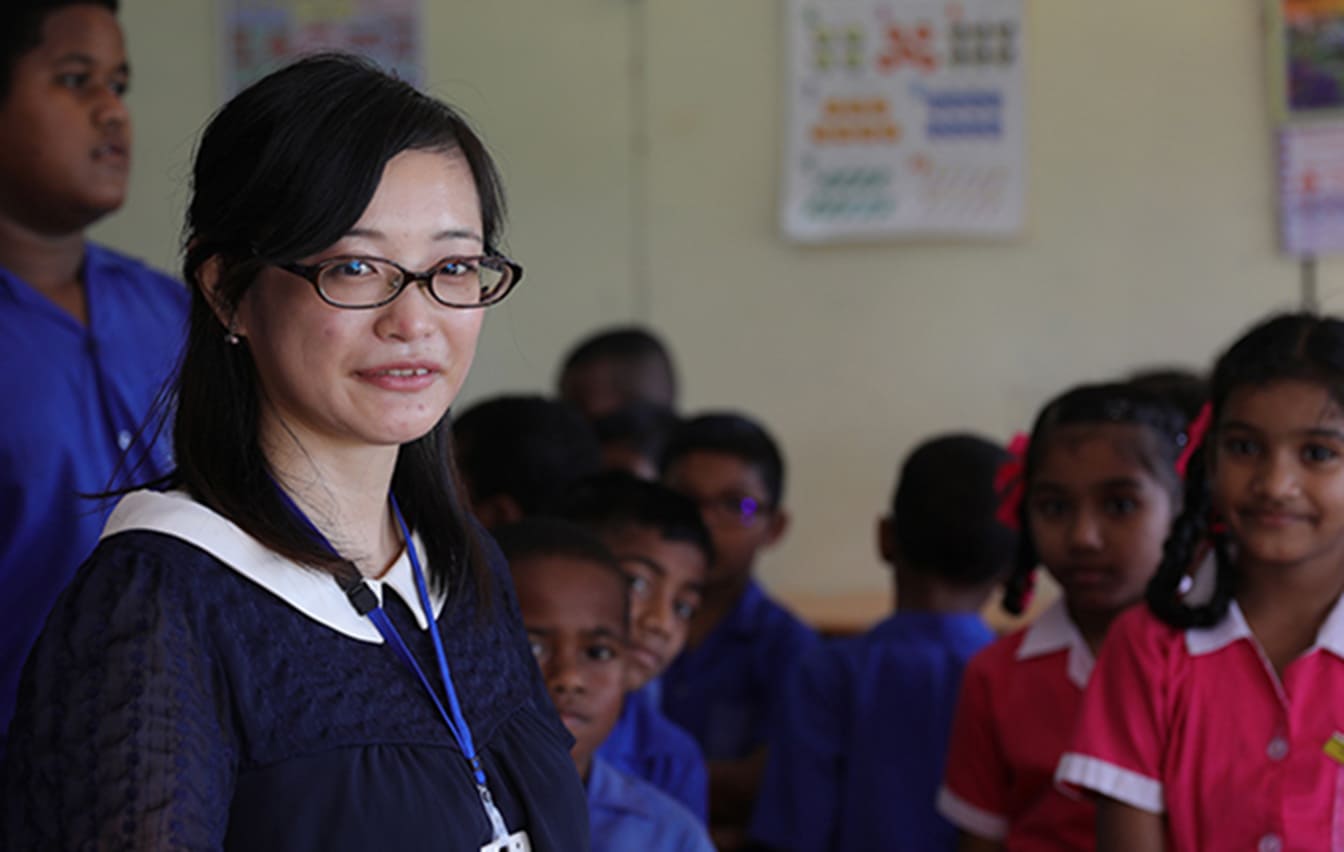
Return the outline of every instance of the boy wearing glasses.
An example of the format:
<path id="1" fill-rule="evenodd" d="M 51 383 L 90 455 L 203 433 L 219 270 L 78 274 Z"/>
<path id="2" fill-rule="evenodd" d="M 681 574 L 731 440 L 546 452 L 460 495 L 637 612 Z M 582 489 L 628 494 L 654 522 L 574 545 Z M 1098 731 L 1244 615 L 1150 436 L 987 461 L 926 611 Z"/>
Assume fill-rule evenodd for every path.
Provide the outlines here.
<path id="1" fill-rule="evenodd" d="M 782 505 L 785 464 L 775 442 L 761 425 L 738 413 L 714 413 L 693 418 L 675 430 L 666 448 L 662 467 L 664 483 L 695 501 L 711 533 L 715 557 L 708 574 L 700 610 L 692 621 L 686 650 L 668 669 L 663 679 L 663 712 L 697 738 L 710 764 L 710 825 L 719 848 L 736 848 L 743 843 L 765 762 L 767 738 L 778 713 L 788 675 L 802 654 L 817 642 L 814 632 L 764 593 L 752 576 L 757 555 L 777 542 L 787 530 L 788 516 Z"/>
<path id="2" fill-rule="evenodd" d="M 0 379 L 0 515 L 0 580 L 7 592 L 0 614 L 0 734 L 10 725 L 21 667 L 56 597 L 95 544 L 111 506 L 81 497 L 152 480 L 172 470 L 168 437 L 148 422 L 157 396 L 175 366 L 186 325 L 188 293 L 178 282 L 125 256 L 86 241 L 86 229 L 124 204 L 131 160 L 131 119 L 124 97 L 131 76 L 115 0 L 5 0 L 0 5 L 0 303 L 0 362 L 8 366 Z"/>
<path id="3" fill-rule="evenodd" d="M 572 523 L 546 518 L 531 518 L 499 530 L 498 542 L 510 565 L 520 611 L 543 680 L 563 724 L 574 738 L 571 754 L 587 793 L 592 851 L 597 852 L 626 852 L 630 850 L 667 850 L 671 852 L 712 852 L 704 826 L 681 804 L 651 784 L 605 760 L 599 750 L 622 711 L 628 662 L 629 618 L 627 583 L 612 552 L 597 537 Z"/>
<path id="4" fill-rule="evenodd" d="M 582 481 L 570 494 L 561 514 L 596 534 L 614 552 L 629 583 L 631 634 L 626 675 L 627 700 L 618 723 L 598 752 L 616 766 L 648 781 L 686 805 L 703 823 L 707 822 L 708 780 L 704 756 L 697 742 L 659 710 L 661 685 L 659 678 L 684 647 L 692 619 L 700 604 L 713 551 L 709 533 L 694 502 L 660 484 L 644 481 L 624 472 L 608 472 Z"/>

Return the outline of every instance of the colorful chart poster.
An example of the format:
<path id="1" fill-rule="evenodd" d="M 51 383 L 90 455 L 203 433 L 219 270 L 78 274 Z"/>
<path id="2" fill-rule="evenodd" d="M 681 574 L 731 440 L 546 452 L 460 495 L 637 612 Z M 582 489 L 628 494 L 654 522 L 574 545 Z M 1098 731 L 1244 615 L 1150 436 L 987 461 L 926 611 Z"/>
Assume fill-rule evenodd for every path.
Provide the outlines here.
<path id="1" fill-rule="evenodd" d="M 1278 194 L 1281 249 L 1290 256 L 1305 258 L 1344 252 L 1344 0 L 1266 0 L 1268 79 L 1279 154 Z"/>
<path id="2" fill-rule="evenodd" d="M 301 55 L 326 50 L 338 50 L 360 54 L 415 85 L 421 84 L 420 0 L 221 0 L 224 68 L 225 96 L 231 95 L 281 65 Z"/>
<path id="3" fill-rule="evenodd" d="M 1332 122 L 1327 124 L 1286 126 L 1280 131 L 1280 219 L 1283 250 L 1294 256 L 1307 257 L 1344 252 L 1344 125 Z"/>
<path id="4" fill-rule="evenodd" d="M 785 34 L 788 59 L 782 227 L 787 237 L 804 242 L 892 237 L 1005 237 L 1023 228 L 1025 199 L 1025 144 L 1023 3 L 1011 0 L 790 0 Z"/>
<path id="5" fill-rule="evenodd" d="M 1274 110 L 1279 121 L 1344 115 L 1344 0 L 1270 0 L 1268 15 L 1270 78 Z"/>

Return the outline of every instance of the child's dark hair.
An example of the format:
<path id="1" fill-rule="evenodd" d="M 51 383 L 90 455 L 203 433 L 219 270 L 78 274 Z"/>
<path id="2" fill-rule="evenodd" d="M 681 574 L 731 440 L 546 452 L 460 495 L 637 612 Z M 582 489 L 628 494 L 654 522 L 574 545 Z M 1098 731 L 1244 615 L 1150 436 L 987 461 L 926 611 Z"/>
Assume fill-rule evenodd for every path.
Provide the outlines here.
<path id="1" fill-rule="evenodd" d="M 707 452 L 720 453 L 738 458 L 758 472 L 767 491 L 771 509 L 781 504 L 784 495 L 785 471 L 784 461 L 777 444 L 762 425 L 742 414 L 729 412 L 716 412 L 698 416 L 684 422 L 674 431 L 664 451 L 661 468 L 665 474 L 679 459 L 693 452 Z"/>
<path id="2" fill-rule="evenodd" d="M 1041 410 L 1032 429 L 1021 478 L 1023 498 L 1017 508 L 1019 524 L 1018 549 L 1013 570 L 1005 584 L 1003 606 L 1009 613 L 1020 614 L 1031 586 L 1032 576 L 1039 561 L 1028 520 L 1032 481 L 1043 457 L 1057 430 L 1065 427 L 1116 424 L 1129 424 L 1141 427 L 1140 438 L 1133 447 L 1137 460 L 1172 495 L 1173 505 L 1181 498 L 1181 479 L 1175 465 L 1186 442 L 1187 418 L 1169 399 L 1126 382 L 1079 386 L 1069 390 L 1052 400 Z"/>
<path id="3" fill-rule="evenodd" d="M 597 535 L 582 526 L 567 520 L 550 517 L 529 517 L 502 527 L 494 532 L 497 543 L 516 575 L 517 566 L 528 560 L 538 558 L 566 558 L 595 564 L 609 571 L 622 588 L 623 622 L 628 628 L 629 616 L 627 587 L 629 582 L 611 551 Z"/>
<path id="4" fill-rule="evenodd" d="M 635 527 L 655 530 L 663 540 L 691 544 L 703 554 L 707 564 L 714 562 L 712 539 L 695 502 L 661 484 L 645 481 L 624 472 L 610 471 L 579 481 L 558 505 L 557 515 L 597 533 L 616 532 Z"/>
<path id="5" fill-rule="evenodd" d="M 647 401 L 636 401 L 625 406 L 613 413 L 600 417 L 591 424 L 600 445 L 606 446 L 612 444 L 628 446 L 644 458 L 652 460 L 656 468 L 661 459 L 668 440 L 681 420 L 670 407 Z"/>
<path id="6" fill-rule="evenodd" d="M 1012 561 L 1017 543 L 1017 534 L 997 520 L 998 496 L 995 487 L 996 472 L 1009 455 L 1002 446 L 974 435 L 954 434 L 928 439 L 909 454 L 902 466 L 891 504 L 892 528 L 900 558 L 912 569 L 933 573 L 956 585 L 975 585 L 999 578 Z"/>
<path id="7" fill-rule="evenodd" d="M 657 366 L 664 376 L 670 396 L 674 400 L 677 394 L 677 376 L 671 355 L 667 347 L 655 333 L 644 327 L 632 325 L 604 329 L 580 341 L 566 355 L 563 359 L 558 382 L 563 393 L 564 377 L 571 371 L 599 361 L 611 361 L 632 365 L 649 363 Z"/>
<path id="8" fill-rule="evenodd" d="M 503 494 L 513 498 L 525 515 L 546 511 L 576 480 L 599 471 L 601 463 L 600 448 L 590 426 L 576 410 L 566 404 L 534 395 L 505 395 L 478 402 L 455 419 L 452 426 L 456 461 L 474 499 L 480 500 Z"/>
<path id="9" fill-rule="evenodd" d="M 6 100 L 10 92 L 14 67 L 21 57 L 38 46 L 42 39 L 42 29 L 47 17 L 54 12 L 67 7 L 82 5 L 103 7 L 115 15 L 119 9 L 118 0 L 5 0 L 0 5 L 0 105 Z"/>
<path id="10" fill-rule="evenodd" d="M 1237 590 L 1238 578 L 1227 533 L 1212 523 L 1212 493 L 1207 474 L 1210 450 L 1214 446 L 1223 408 L 1231 394 L 1240 388 L 1259 386 L 1282 380 L 1303 380 L 1322 386 L 1336 404 L 1344 408 L 1344 320 L 1305 313 L 1275 315 L 1251 328 L 1217 359 L 1210 381 L 1210 425 L 1201 447 L 1197 447 L 1187 472 L 1184 503 L 1165 546 L 1162 564 L 1149 584 L 1146 597 L 1150 610 L 1164 622 L 1178 628 L 1213 626 L 1225 616 Z M 1181 597 L 1182 582 L 1206 543 L 1210 544 L 1217 566 L 1213 593 L 1209 600 L 1188 605 Z"/>
<path id="11" fill-rule="evenodd" d="M 1171 366 L 1148 368 L 1136 371 L 1130 374 L 1127 381 L 1134 386 L 1166 398 L 1179 408 L 1188 420 L 1194 421 L 1208 398 L 1208 384 L 1205 378 L 1198 373 L 1184 368 Z"/>

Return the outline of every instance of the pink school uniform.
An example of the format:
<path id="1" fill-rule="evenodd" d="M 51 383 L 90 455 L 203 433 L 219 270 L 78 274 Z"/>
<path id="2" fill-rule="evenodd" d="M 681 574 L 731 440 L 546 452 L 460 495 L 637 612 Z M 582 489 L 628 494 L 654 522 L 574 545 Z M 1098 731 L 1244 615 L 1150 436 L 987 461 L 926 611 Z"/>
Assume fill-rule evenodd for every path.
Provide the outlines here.
<path id="1" fill-rule="evenodd" d="M 1168 851 L 1242 849 L 1264 852 L 1344 849 L 1344 765 L 1323 749 L 1336 733 L 1344 730 L 1344 605 L 1337 601 L 1319 632 L 1315 646 L 1288 666 L 1281 683 L 1234 602 L 1227 615 L 1213 628 L 1179 630 L 1157 620 L 1146 607 L 1137 607 L 1118 618 L 1104 642 L 1095 678 L 1086 693 L 1073 745 L 1058 766 L 1059 782 L 1074 785 L 1165 817 Z"/>
<path id="2" fill-rule="evenodd" d="M 965 672 L 947 760 L 944 784 L 937 799 L 938 812 L 961 829 L 978 836 L 1001 841 L 1007 851 L 1094 849 L 1094 804 L 1064 795 L 1053 783 L 1055 766 L 1068 746 L 1083 693 L 1093 667 L 1093 655 L 1059 600 L 1026 629 L 1002 638 L 972 658 Z"/>

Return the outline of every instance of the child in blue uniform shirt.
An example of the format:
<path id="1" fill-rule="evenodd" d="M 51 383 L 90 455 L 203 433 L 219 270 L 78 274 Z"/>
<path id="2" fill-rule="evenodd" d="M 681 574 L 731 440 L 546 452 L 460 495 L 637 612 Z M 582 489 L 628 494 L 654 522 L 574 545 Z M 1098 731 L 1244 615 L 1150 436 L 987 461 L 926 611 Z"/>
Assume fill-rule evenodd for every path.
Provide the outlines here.
<path id="1" fill-rule="evenodd" d="M 752 836 L 771 849 L 800 851 L 842 849 L 954 850 L 957 843 L 956 829 L 934 811 L 963 670 L 969 658 L 994 638 L 978 613 L 1013 559 L 1017 535 L 996 520 L 995 474 L 1007 453 L 998 445 L 971 435 L 947 435 L 929 440 L 911 453 L 902 468 L 889 515 L 879 522 L 879 546 L 883 559 L 893 567 L 897 596 L 896 612 L 863 635 L 835 641 L 816 648 L 804 658 L 790 684 L 752 825 Z"/>
<path id="2" fill-rule="evenodd" d="M 685 645 L 691 619 L 699 606 L 712 553 L 711 538 L 693 502 L 660 484 L 643 481 L 625 473 L 613 472 L 586 479 L 576 487 L 562 509 L 563 515 L 595 533 L 611 548 L 630 584 L 631 638 L 626 670 L 628 694 L 621 717 L 597 754 L 619 768 L 645 779 L 687 806 L 704 823 L 707 819 L 708 776 L 703 753 L 694 739 L 659 710 L 659 677 Z"/>
<path id="3" fill-rule="evenodd" d="M 714 412 L 685 422 L 669 440 L 662 466 L 664 483 L 697 503 L 713 539 L 714 556 L 700 608 L 692 622 L 686 650 L 665 672 L 662 692 L 664 713 L 695 736 L 710 763 L 710 828 L 720 849 L 735 849 L 743 843 L 766 758 L 767 737 L 784 698 L 783 687 L 800 657 L 816 643 L 816 633 L 765 594 L 752 575 L 757 555 L 777 542 L 788 528 L 788 516 L 782 504 L 785 466 L 777 445 L 764 428 L 744 415 Z"/>
<path id="4" fill-rule="evenodd" d="M 575 740 L 571 755 L 587 789 L 591 843 L 594 852 L 641 850 L 712 852 L 707 832 L 690 811 L 652 785 L 612 765 L 595 754 L 621 714 L 625 692 L 629 615 L 627 582 L 610 550 L 597 538 L 576 524 L 536 517 L 501 529 L 497 538 L 510 563 L 522 616 L 545 682 L 558 713 Z"/>
<path id="5" fill-rule="evenodd" d="M 131 147 L 130 117 L 123 99 L 130 73 L 115 0 L 6 0 L 0 6 L 0 294 L 0 390 L 0 536 L 0 583 L 7 592 L 0 608 L 0 734 L 10 725 L 21 668 L 56 598 L 94 546 L 112 505 L 82 497 L 155 479 L 172 469 L 168 443 L 147 420 L 176 364 L 186 325 L 188 293 L 178 282 L 127 257 L 86 241 L 85 229 L 123 204 L 128 184 Z"/>

